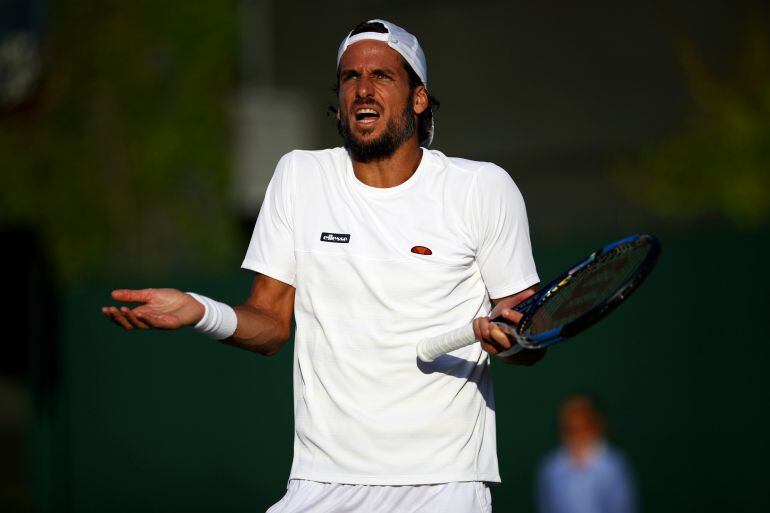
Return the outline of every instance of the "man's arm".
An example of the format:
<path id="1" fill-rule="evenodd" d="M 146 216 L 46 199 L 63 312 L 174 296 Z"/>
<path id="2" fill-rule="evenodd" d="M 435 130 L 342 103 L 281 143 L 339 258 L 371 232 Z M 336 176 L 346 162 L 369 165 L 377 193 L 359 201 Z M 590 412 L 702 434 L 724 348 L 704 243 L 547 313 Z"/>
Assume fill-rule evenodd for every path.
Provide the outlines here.
<path id="1" fill-rule="evenodd" d="M 259 273 L 255 278 L 250 296 L 244 304 L 234 307 L 237 323 L 235 331 L 224 343 L 266 355 L 275 354 L 290 337 L 295 293 L 294 287 Z M 118 308 L 114 306 L 102 308 L 103 315 L 125 329 L 176 329 L 188 326 L 194 326 L 204 317 L 205 307 L 190 295 L 175 289 L 144 289 L 142 290 L 116 290 L 112 292 L 112 298 L 118 301 L 129 302 L 138 302 L 143 304 L 133 308 L 125 306 Z"/>
<path id="2" fill-rule="evenodd" d="M 291 324 L 294 307 L 295 291 L 294 287 L 264 275 L 258 274 L 254 281 L 251 293 L 246 303 L 235 307 L 238 323 L 236 330 L 230 338 L 223 340 L 224 343 L 259 353 L 268 356 L 275 354 L 284 343 L 288 341 L 291 335 Z"/>
<path id="3" fill-rule="evenodd" d="M 532 295 L 539 287 L 535 285 L 517 294 L 492 300 L 495 305 L 489 317 L 481 317 L 474 320 L 473 325 L 477 340 L 481 342 L 483 349 L 493 355 L 500 353 L 511 348 L 515 342 L 489 319 L 501 316 L 513 324 L 519 323 L 523 315 L 513 310 L 514 306 Z M 523 349 L 516 354 L 506 357 L 498 358 L 507 364 L 532 366 L 545 356 L 546 348 L 535 350 Z"/>

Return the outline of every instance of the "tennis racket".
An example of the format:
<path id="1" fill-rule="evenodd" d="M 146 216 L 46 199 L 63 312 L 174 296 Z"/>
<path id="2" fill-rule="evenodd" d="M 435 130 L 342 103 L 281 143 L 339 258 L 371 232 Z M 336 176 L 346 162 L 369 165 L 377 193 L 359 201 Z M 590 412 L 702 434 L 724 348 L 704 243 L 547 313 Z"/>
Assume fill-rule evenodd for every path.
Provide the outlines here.
<path id="1" fill-rule="evenodd" d="M 616 308 L 636 290 L 656 265 L 660 251 L 660 243 L 653 235 L 632 235 L 595 251 L 512 309 L 522 314 L 521 320 L 515 327 L 500 316 L 491 320 L 516 341 L 515 346 L 499 355 L 504 356 L 514 354 L 523 348 L 537 349 L 549 346 L 584 331 Z M 472 324 L 463 327 L 438 336 L 422 340 L 417 347 L 418 359 L 429 363 L 444 354 L 472 344 L 476 341 Z"/>

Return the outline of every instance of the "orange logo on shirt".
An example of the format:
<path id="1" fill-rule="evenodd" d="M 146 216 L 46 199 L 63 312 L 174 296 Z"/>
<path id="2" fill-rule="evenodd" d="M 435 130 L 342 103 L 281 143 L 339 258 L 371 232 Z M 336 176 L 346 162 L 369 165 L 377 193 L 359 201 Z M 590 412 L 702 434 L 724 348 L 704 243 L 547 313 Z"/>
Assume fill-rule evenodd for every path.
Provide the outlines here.
<path id="1" fill-rule="evenodd" d="M 411 250 L 412 253 L 423 255 L 432 255 L 432 251 L 428 248 L 424 246 L 414 246 Z"/>

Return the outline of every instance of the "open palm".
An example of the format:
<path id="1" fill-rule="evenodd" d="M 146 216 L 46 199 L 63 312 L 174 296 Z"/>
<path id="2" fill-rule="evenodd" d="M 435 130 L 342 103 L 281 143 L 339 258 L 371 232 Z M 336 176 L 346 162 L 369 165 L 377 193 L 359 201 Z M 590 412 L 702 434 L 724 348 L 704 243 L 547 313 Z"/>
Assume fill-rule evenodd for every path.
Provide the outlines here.
<path id="1" fill-rule="evenodd" d="M 114 300 L 124 302 L 143 303 L 133 308 L 122 306 L 118 309 L 114 306 L 102 308 L 102 312 L 107 318 L 126 329 L 138 328 L 143 329 L 176 329 L 182 327 L 195 325 L 202 317 L 204 313 L 204 306 L 189 295 L 175 289 L 163 288 L 159 289 L 128 290 L 126 289 L 114 290 L 111 295 Z"/>

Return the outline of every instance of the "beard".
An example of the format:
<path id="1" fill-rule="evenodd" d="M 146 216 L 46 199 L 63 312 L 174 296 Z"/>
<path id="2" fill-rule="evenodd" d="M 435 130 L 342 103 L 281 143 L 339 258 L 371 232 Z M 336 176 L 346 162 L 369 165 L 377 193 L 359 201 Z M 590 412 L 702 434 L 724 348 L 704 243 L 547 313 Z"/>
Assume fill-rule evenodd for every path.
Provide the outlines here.
<path id="1" fill-rule="evenodd" d="M 337 124 L 338 130 L 344 141 L 344 146 L 354 160 L 365 163 L 387 159 L 393 155 L 397 149 L 415 133 L 416 124 L 411 107 L 413 101 L 411 93 L 400 116 L 390 119 L 383 134 L 372 140 L 367 141 L 359 139 L 350 129 L 348 116 L 341 116 Z M 374 104 L 374 100 L 360 100 L 355 102 L 354 106 L 370 105 Z"/>

